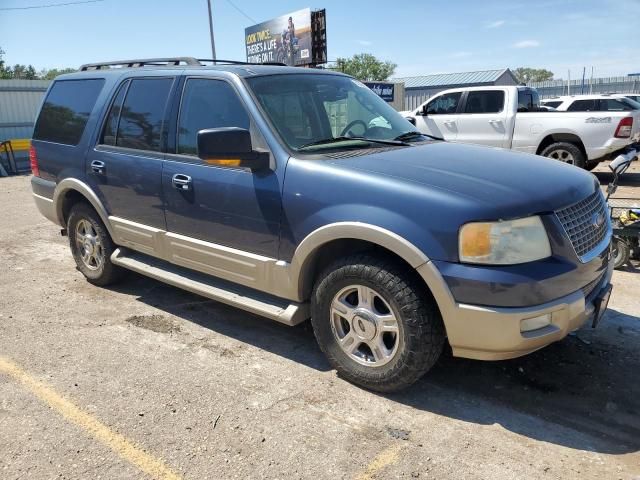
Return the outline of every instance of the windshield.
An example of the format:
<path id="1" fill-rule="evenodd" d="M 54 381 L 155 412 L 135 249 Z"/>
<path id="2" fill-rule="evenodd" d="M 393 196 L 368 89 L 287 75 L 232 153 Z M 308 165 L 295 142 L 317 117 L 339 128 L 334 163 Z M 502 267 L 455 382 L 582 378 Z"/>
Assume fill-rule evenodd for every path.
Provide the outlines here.
<path id="1" fill-rule="evenodd" d="M 314 74 L 293 74 L 255 77 L 246 80 L 259 102 L 282 139 L 292 149 L 298 151 L 311 151 L 342 148 L 368 148 L 372 144 L 369 140 L 379 143 L 405 145 L 397 139 L 410 132 L 417 132 L 414 126 L 362 83 L 352 78 L 338 75 Z"/>

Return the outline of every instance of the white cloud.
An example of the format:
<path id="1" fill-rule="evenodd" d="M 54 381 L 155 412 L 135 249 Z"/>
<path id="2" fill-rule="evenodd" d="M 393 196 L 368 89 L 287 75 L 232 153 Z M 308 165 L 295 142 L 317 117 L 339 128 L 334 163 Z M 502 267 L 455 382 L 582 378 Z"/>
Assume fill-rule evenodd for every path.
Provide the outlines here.
<path id="1" fill-rule="evenodd" d="M 471 52 L 465 51 L 459 51 L 454 53 L 450 56 L 453 58 L 462 58 L 467 57 L 472 55 Z"/>
<path id="2" fill-rule="evenodd" d="M 503 20 L 498 20 L 487 24 L 486 23 L 486 28 L 490 29 L 502 27 L 506 22 Z"/>
<path id="3" fill-rule="evenodd" d="M 519 42 L 518 42 L 513 45 L 514 48 L 529 48 L 536 47 L 540 46 L 540 42 L 535 40 L 524 40 Z"/>
<path id="4" fill-rule="evenodd" d="M 372 42 L 367 40 L 357 40 L 357 44 L 358 43 L 363 46 L 371 46 L 372 44 Z"/>

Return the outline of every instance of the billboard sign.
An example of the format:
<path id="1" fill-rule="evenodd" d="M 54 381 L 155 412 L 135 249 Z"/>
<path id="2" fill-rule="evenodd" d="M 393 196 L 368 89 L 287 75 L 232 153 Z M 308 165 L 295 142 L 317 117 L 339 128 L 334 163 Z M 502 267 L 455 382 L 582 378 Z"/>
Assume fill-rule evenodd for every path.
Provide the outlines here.
<path id="1" fill-rule="evenodd" d="M 394 98 L 394 83 L 376 82 L 362 82 L 367 86 L 375 93 L 379 96 L 384 100 L 388 102 L 393 102 Z"/>
<path id="2" fill-rule="evenodd" d="M 245 40 L 247 61 L 251 63 L 262 63 L 277 62 L 295 66 L 312 64 L 312 14 L 310 8 L 307 8 L 245 28 Z"/>

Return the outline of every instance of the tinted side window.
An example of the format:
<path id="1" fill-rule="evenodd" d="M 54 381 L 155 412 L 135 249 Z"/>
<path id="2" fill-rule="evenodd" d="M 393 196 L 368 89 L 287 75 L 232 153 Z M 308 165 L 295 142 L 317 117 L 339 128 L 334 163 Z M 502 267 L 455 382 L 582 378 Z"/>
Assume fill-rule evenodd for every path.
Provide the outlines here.
<path id="1" fill-rule="evenodd" d="M 35 126 L 33 138 L 39 140 L 47 141 L 70 145 L 77 145 L 83 133 L 90 114 L 93 109 L 99 94 L 104 84 L 104 79 L 88 79 L 86 80 L 66 80 L 56 81 L 52 87 L 45 101 Z"/>
<path id="2" fill-rule="evenodd" d="M 129 82 L 130 81 L 125 81 L 119 88 L 113 102 L 106 120 L 100 143 L 107 145 L 116 145 L 116 134 L 122 106 Z"/>
<path id="3" fill-rule="evenodd" d="M 540 101 L 539 96 L 536 90 L 528 89 L 518 90 L 518 112 L 531 112 L 538 111 L 540 106 Z"/>
<path id="4" fill-rule="evenodd" d="M 575 111 L 579 112 L 590 111 L 598 111 L 598 100 L 594 99 L 589 100 L 577 100 L 572 103 L 567 109 L 567 111 Z"/>
<path id="5" fill-rule="evenodd" d="M 465 109 L 465 113 L 497 113 L 503 111 L 504 101 L 504 91 L 470 91 L 468 94 Z"/>
<path id="6" fill-rule="evenodd" d="M 445 94 L 438 97 L 432 101 L 427 104 L 427 114 L 452 114 L 456 113 L 461 96 L 461 92 L 452 92 L 454 93 Z"/>
<path id="7" fill-rule="evenodd" d="M 161 147 L 161 137 L 165 108 L 170 90 L 173 82 L 173 78 L 147 78 L 143 79 L 132 79 L 122 109 L 117 131 L 116 146 L 145 150 L 159 151 Z"/>
<path id="8" fill-rule="evenodd" d="M 629 111 L 633 110 L 633 107 L 622 100 L 616 99 L 600 99 L 600 111 Z"/>
<path id="9" fill-rule="evenodd" d="M 229 127 L 250 128 L 249 118 L 242 104 L 233 88 L 226 81 L 206 79 L 188 79 L 184 89 L 178 125 L 178 148 L 177 153 L 197 155 L 197 134 L 199 130 L 211 128 Z"/>

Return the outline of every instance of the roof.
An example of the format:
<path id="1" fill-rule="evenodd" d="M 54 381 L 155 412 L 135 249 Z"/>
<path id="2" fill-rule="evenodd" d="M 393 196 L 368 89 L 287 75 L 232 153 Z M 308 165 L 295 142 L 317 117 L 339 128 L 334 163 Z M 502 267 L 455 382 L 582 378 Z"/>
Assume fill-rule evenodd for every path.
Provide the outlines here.
<path id="1" fill-rule="evenodd" d="M 454 73 L 395 78 L 392 80 L 405 83 L 405 89 L 435 87 L 449 87 L 492 83 L 498 80 L 503 74 L 507 73 L 513 77 L 514 81 L 516 80 L 511 71 L 507 68 L 506 69 L 469 72 Z"/>

